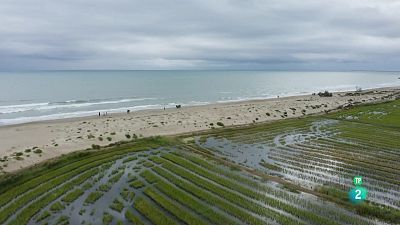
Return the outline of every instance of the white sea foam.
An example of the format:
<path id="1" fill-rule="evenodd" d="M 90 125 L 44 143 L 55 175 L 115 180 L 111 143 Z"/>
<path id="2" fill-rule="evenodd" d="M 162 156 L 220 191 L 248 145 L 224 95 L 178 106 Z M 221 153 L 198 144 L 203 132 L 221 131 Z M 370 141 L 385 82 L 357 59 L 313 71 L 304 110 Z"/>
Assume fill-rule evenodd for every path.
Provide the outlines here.
<path id="1" fill-rule="evenodd" d="M 89 116 L 94 116 L 98 115 L 99 111 L 101 113 L 108 112 L 106 113 L 111 113 L 126 112 L 126 110 L 135 111 L 150 109 L 158 109 L 162 108 L 162 105 L 156 104 L 154 105 L 145 105 L 129 107 L 117 108 L 113 108 L 101 110 L 84 111 L 80 111 L 64 113 L 58 113 L 54 114 L 37 116 L 27 117 L 22 117 L 7 119 L 0 119 L 0 125 L 6 125 L 19 124 L 23 123 L 40 121 L 51 120 L 62 119 L 82 117 Z"/>
<path id="2" fill-rule="evenodd" d="M 155 98 L 130 98 L 132 99 L 109 100 L 102 101 L 100 100 L 70 100 L 61 102 L 57 102 L 39 103 L 24 104 L 0 106 L 0 114 L 5 114 L 22 112 L 29 111 L 45 111 L 57 109 L 75 108 L 86 107 L 97 105 L 115 104 L 133 102 L 138 101 L 151 100 L 155 100 Z"/>

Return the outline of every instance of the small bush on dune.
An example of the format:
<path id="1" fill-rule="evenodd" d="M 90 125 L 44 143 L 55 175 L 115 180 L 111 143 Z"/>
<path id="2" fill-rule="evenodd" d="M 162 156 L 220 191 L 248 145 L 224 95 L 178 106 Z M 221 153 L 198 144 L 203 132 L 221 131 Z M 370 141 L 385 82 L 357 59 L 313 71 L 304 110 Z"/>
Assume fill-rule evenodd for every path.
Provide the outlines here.
<path id="1" fill-rule="evenodd" d="M 42 152 L 42 150 L 40 149 L 35 149 L 33 152 L 37 154 L 43 153 Z"/>
<path id="2" fill-rule="evenodd" d="M 100 145 L 94 144 L 92 144 L 92 149 L 100 149 Z"/>
<path id="3" fill-rule="evenodd" d="M 223 126 L 225 125 L 221 122 L 217 122 L 217 125 L 219 126 Z"/>
<path id="4" fill-rule="evenodd" d="M 318 96 L 323 97 L 332 97 L 333 95 L 333 94 L 327 91 L 323 92 L 319 92 L 318 95 Z"/>

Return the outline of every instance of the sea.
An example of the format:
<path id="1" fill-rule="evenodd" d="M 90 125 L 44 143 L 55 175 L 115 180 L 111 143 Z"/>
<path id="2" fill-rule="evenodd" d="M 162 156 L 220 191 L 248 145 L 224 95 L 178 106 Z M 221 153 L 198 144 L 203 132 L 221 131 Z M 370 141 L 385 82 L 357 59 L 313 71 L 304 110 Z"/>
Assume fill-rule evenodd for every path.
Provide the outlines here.
<path id="1" fill-rule="evenodd" d="M 393 86 L 400 86 L 400 72 L 379 72 L 361 71 L 351 72 L 263 71 L 171 71 L 86 71 L 46 71 L 0 72 L 0 126 L 46 120 L 96 115 L 100 113 L 110 113 L 154 109 L 171 108 L 177 105 L 188 106 L 237 101 L 260 99 L 309 94 L 321 91 L 352 91 L 358 88 L 366 89 Z"/>

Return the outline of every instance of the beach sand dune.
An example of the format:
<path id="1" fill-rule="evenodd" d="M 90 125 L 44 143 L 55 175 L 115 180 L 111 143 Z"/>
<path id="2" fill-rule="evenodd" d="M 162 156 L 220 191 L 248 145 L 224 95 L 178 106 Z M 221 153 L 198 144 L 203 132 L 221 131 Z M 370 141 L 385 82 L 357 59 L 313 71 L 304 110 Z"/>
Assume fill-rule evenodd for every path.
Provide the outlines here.
<path id="1" fill-rule="evenodd" d="M 170 135 L 205 130 L 220 126 L 216 124 L 220 122 L 226 126 L 250 124 L 327 112 L 351 105 L 370 103 L 392 100 L 400 97 L 400 87 L 368 90 L 359 93 L 349 92 L 334 93 L 332 97 L 321 97 L 317 95 L 307 95 L 272 99 L 214 104 L 199 106 L 154 110 L 148 110 L 119 114 L 110 114 L 106 116 L 97 116 L 38 122 L 0 127 L 0 173 L 12 172 L 73 151 L 90 148 L 94 145 L 104 146 L 117 141 L 127 140 L 137 137 L 145 137 L 159 135 Z"/>

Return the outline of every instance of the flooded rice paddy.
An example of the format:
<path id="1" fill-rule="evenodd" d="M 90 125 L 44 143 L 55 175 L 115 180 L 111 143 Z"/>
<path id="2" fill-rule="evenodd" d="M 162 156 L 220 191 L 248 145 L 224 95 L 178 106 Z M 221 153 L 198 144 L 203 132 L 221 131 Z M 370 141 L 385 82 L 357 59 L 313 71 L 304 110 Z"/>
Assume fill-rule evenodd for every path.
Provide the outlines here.
<path id="1" fill-rule="evenodd" d="M 387 106 L 360 111 L 346 111 L 339 114 L 290 120 L 231 129 L 217 129 L 201 135 L 181 138 L 156 138 L 142 139 L 99 150 L 88 150 L 64 156 L 57 161 L 39 166 L 23 173 L 2 178 L 0 188 L 0 224 L 44 224 L 157 224 L 255 224 L 259 225 L 270 224 L 333 224 L 381 224 L 394 223 L 400 204 L 400 150 L 400 121 L 397 121 L 397 107 Z M 352 178 L 357 175 L 364 178 L 364 186 L 369 190 L 368 201 L 375 203 L 361 206 L 379 212 L 367 214 L 360 207 L 348 204 L 347 193 L 352 186 Z M 347 120 L 346 116 L 357 116 L 359 121 Z"/>

